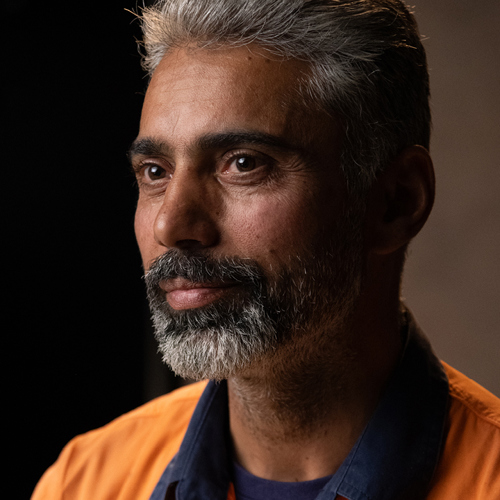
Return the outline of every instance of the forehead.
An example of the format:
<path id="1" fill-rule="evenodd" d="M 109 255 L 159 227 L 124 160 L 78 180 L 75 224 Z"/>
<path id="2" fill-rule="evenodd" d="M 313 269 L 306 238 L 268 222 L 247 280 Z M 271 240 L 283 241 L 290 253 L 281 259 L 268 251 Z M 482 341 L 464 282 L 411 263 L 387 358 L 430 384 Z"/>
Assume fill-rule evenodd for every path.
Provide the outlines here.
<path id="1" fill-rule="evenodd" d="M 140 136 L 167 136 L 172 140 L 176 139 L 188 141 L 198 135 L 237 130 L 262 132 L 308 143 L 321 130 L 325 130 L 326 121 L 328 130 L 338 132 L 335 121 L 325 113 L 306 104 L 298 93 L 310 71 L 307 63 L 295 60 L 281 60 L 256 47 L 246 46 L 238 48 L 199 49 L 190 47 L 172 50 L 162 60 L 154 74 L 147 91 L 142 113 Z"/>

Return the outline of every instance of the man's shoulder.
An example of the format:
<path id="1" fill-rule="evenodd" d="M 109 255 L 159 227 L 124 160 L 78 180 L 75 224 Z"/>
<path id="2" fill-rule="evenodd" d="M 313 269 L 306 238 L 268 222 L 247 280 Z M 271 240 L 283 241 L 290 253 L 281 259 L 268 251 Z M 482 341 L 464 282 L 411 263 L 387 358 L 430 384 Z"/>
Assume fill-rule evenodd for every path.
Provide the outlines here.
<path id="1" fill-rule="evenodd" d="M 187 426 L 197 403 L 205 387 L 207 382 L 203 381 L 185 386 L 150 401 L 118 417 L 102 427 L 95 429 L 76 437 L 73 441 L 84 443 L 89 443 L 96 440 L 105 440 L 108 436 L 112 438 L 128 429 L 133 432 L 140 432 L 142 428 L 149 435 L 155 432 L 163 434 L 173 434 Z"/>
<path id="2" fill-rule="evenodd" d="M 101 428 L 91 432 L 107 431 L 126 423 L 141 419 L 150 419 L 161 418 L 164 423 L 164 419 L 174 419 L 180 414 L 184 414 L 189 411 L 192 413 L 201 395 L 207 384 L 207 381 L 201 381 L 178 388 L 167 394 L 158 397 L 120 416 Z"/>
<path id="3" fill-rule="evenodd" d="M 119 417 L 102 427 L 78 436 L 69 442 L 54 465 L 47 471 L 35 490 L 34 499 L 56 499 L 66 495 L 70 498 L 78 499 L 99 498 L 116 498 L 126 489 L 134 499 L 147 498 L 164 470 L 179 448 L 197 403 L 206 385 L 205 381 L 183 387 L 149 402 Z"/>
<path id="4" fill-rule="evenodd" d="M 442 453 L 435 475 L 433 487 L 428 499 L 432 500 L 454 498 L 467 498 L 471 500 L 491 500 L 500 498 L 500 399 L 484 388 L 452 367 L 443 362 L 449 382 L 449 407 Z"/>
<path id="5" fill-rule="evenodd" d="M 74 446 L 91 446 L 95 442 L 98 446 L 108 441 L 113 442 L 122 435 L 127 438 L 129 446 L 136 442 L 141 443 L 146 436 L 149 442 L 157 439 L 168 445 L 168 437 L 173 438 L 180 434 L 183 436 L 196 405 L 206 385 L 206 381 L 185 386 L 152 400 L 137 408 L 120 416 L 104 426 L 81 435 L 73 439 Z"/>
<path id="6" fill-rule="evenodd" d="M 479 425 L 478 429 L 495 433 L 500 431 L 500 399 L 479 384 L 447 364 L 442 362 L 448 377 L 450 393 L 450 409 L 451 417 L 456 417 L 460 414 L 469 419 L 476 418 L 478 422 L 485 422 Z"/>

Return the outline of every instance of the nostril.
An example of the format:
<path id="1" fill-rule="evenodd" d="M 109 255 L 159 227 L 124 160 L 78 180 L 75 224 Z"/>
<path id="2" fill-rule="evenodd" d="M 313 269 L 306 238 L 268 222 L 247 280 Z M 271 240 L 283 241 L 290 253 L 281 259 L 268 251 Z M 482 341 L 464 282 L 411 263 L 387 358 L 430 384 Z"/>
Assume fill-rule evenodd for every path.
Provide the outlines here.
<path id="1" fill-rule="evenodd" d="M 203 243 L 197 240 L 193 239 L 184 239 L 176 242 L 176 247 L 181 250 L 196 250 L 200 249 L 204 247 Z"/>

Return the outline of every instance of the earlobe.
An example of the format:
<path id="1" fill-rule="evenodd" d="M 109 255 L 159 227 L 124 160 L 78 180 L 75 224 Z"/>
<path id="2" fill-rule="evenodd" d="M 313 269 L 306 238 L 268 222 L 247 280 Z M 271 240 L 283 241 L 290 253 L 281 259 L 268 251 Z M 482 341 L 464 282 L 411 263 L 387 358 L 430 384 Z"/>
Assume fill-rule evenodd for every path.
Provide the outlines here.
<path id="1" fill-rule="evenodd" d="M 368 246 L 368 250 L 376 254 L 389 254 L 403 247 L 421 230 L 427 219 L 433 206 L 435 190 L 435 181 L 433 165 L 428 151 L 420 146 L 412 146 L 403 150 L 377 179 L 374 184 L 369 195 L 367 206 L 366 231 L 366 242 Z"/>

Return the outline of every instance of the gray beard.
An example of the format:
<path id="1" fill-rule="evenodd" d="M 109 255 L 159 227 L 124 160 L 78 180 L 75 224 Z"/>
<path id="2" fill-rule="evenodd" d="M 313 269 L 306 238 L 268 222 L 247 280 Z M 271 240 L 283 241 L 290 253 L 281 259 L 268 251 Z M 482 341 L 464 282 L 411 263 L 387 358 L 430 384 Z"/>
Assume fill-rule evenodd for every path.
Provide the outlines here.
<path id="1" fill-rule="evenodd" d="M 209 379 L 222 380 L 240 373 L 256 361 L 272 356 L 280 347 L 297 341 L 297 336 L 311 335 L 311 331 L 334 332 L 342 329 L 352 312 L 361 284 L 361 251 L 360 218 L 347 215 L 331 240 L 336 243 L 322 249 L 315 245 L 308 251 L 288 258 L 288 265 L 268 276 L 257 262 L 237 257 L 216 258 L 207 254 L 195 254 L 172 249 L 156 259 L 145 276 L 149 303 L 156 337 L 163 360 L 179 376 L 194 380 Z M 195 282 L 239 282 L 238 292 L 197 309 L 175 310 L 167 303 L 164 292 L 159 285 L 160 281 L 179 277 Z"/>

